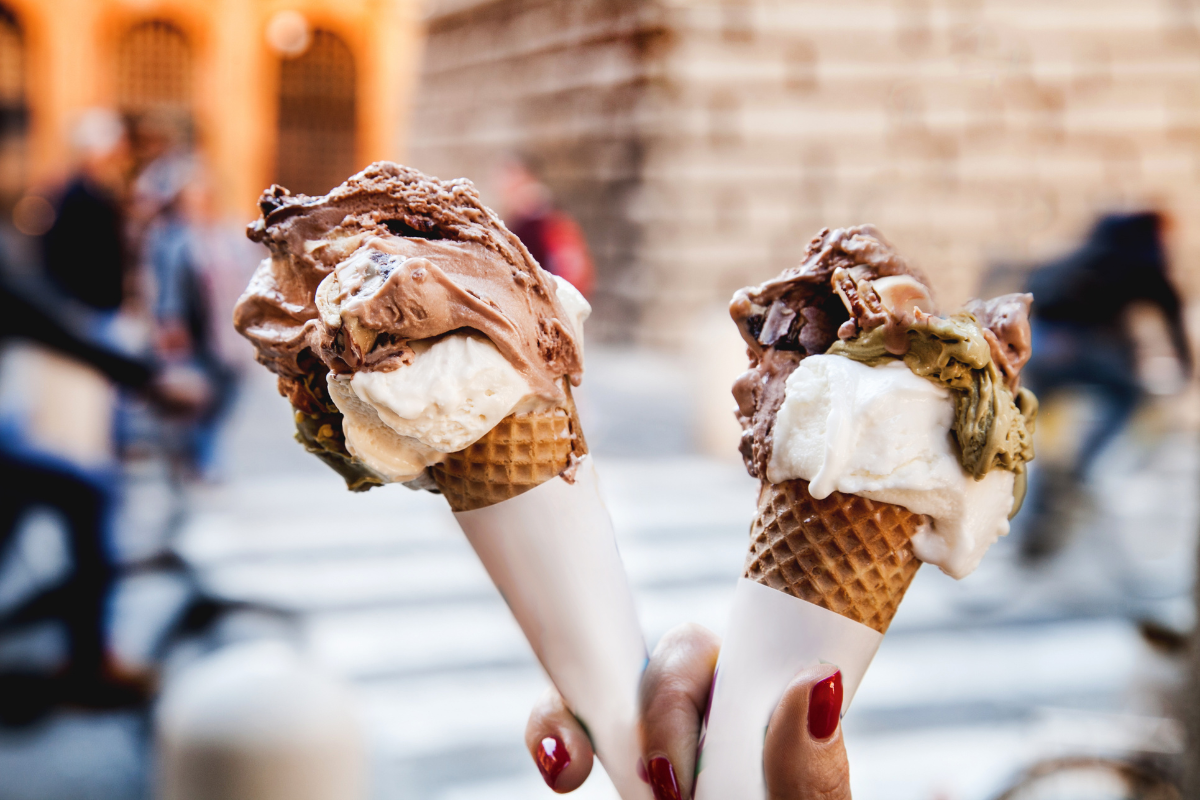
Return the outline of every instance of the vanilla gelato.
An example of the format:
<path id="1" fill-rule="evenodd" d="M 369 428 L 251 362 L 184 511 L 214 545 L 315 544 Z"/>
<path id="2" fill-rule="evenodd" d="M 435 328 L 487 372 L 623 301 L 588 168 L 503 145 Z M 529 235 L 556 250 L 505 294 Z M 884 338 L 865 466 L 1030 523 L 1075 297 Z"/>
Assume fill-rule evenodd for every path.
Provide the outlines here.
<path id="1" fill-rule="evenodd" d="M 1013 504 L 1014 472 L 994 469 L 977 481 L 964 471 L 951 432 L 955 417 L 954 399 L 947 389 L 913 373 L 901 360 L 874 367 L 837 355 L 814 355 L 802 360 L 786 381 L 785 396 L 775 419 L 773 450 L 767 467 L 767 479 L 773 483 L 797 479 L 809 480 L 812 497 L 822 499 L 835 491 L 899 505 L 932 518 L 933 525 L 913 538 L 914 552 L 920 560 L 937 565 L 950 576 L 960 578 L 973 571 L 990 545 L 1009 530 L 1008 516 Z"/>
<path id="2" fill-rule="evenodd" d="M 342 415 L 347 450 L 386 482 L 409 482 L 419 479 L 426 468 L 443 460 L 446 454 L 461 451 L 481 438 L 506 416 L 553 408 L 487 338 L 474 333 L 456 333 L 431 341 L 412 341 L 409 361 L 387 371 L 360 371 L 344 375 L 328 374 L 329 395 Z M 582 327 L 591 307 L 574 287 L 555 275 L 557 295 L 573 327 L 582 352 Z M 382 286 L 387 277 L 373 267 L 381 260 L 357 255 L 348 260 L 360 292 L 366 295 Z M 324 305 L 318 293 L 318 305 L 325 315 L 341 314 L 340 304 Z M 338 270 L 322 283 L 323 288 L 348 272 Z"/>

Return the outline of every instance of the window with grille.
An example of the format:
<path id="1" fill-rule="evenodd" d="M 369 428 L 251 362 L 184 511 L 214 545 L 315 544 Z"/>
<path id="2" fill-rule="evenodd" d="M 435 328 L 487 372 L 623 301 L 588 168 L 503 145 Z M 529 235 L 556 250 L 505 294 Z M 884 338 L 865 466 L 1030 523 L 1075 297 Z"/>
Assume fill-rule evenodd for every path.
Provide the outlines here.
<path id="1" fill-rule="evenodd" d="M 184 33 L 174 25 L 164 20 L 150 20 L 136 25 L 127 32 L 120 43 L 117 61 L 117 104 L 122 111 L 132 115 L 154 112 L 171 112 L 189 114 L 192 102 L 192 74 L 193 68 L 191 47 Z"/>
<path id="2" fill-rule="evenodd" d="M 279 91 L 278 142 L 275 181 L 295 193 L 323 194 L 350 176 L 356 170 L 356 72 L 352 53 L 342 39 L 328 31 L 318 29 L 313 32 L 310 46 L 303 54 L 282 60 Z"/>
<path id="3" fill-rule="evenodd" d="M 23 32 L 15 16 L 5 6 L 0 6 L 0 203 L 7 206 L 14 202 L 24 189 L 26 178 L 28 111 L 26 95 L 25 50 Z"/>

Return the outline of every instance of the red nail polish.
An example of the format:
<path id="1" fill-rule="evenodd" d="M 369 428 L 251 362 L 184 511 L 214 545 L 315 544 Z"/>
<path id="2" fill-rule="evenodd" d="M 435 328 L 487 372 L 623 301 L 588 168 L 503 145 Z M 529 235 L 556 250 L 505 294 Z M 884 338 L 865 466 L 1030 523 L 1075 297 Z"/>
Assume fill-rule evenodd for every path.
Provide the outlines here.
<path id="1" fill-rule="evenodd" d="M 540 746 L 535 756 L 536 763 L 545 781 L 550 788 L 554 790 L 557 779 L 571 762 L 570 756 L 561 740 L 557 737 L 546 737 L 541 741 Z"/>
<path id="2" fill-rule="evenodd" d="M 839 671 L 815 684 L 811 691 L 808 712 L 808 726 L 810 734 L 816 740 L 826 739 L 833 735 L 838 725 L 843 699 L 842 675 Z"/>
<path id="3" fill-rule="evenodd" d="M 652 759 L 648 764 L 649 782 L 656 800 L 681 800 L 681 795 L 673 766 L 667 758 L 660 756 Z"/>

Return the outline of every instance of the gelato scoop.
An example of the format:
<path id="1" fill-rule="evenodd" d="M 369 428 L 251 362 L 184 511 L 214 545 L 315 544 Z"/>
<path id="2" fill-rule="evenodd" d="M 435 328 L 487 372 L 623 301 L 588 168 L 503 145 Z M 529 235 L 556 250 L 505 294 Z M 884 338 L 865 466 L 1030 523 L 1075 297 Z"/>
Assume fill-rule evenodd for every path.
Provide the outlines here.
<path id="1" fill-rule="evenodd" d="M 973 570 L 994 540 L 1004 534 L 1024 491 L 1024 464 L 1033 457 L 1032 432 L 1038 403 L 1030 391 L 1020 387 L 1019 370 L 1029 358 L 1029 295 L 1009 295 L 985 302 L 973 300 L 964 311 L 940 317 L 925 279 L 905 263 L 872 225 L 823 232 L 811 243 L 803 264 L 764 284 L 737 292 L 730 309 L 748 346 L 751 367 L 733 386 L 738 416 L 744 428 L 741 451 L 751 474 L 774 486 L 801 479 L 815 501 L 837 492 L 895 505 L 929 519 L 910 539 L 916 557 L 959 579 Z"/>
<path id="2" fill-rule="evenodd" d="M 435 483 L 427 469 L 474 445 L 511 415 L 556 414 L 574 421 L 570 390 L 582 377 L 582 322 L 591 308 L 573 287 L 541 269 L 520 241 L 481 200 L 466 179 L 444 182 L 396 164 L 378 161 L 322 197 L 294 196 L 276 185 L 259 198 L 261 216 L 249 228 L 249 236 L 270 249 L 235 309 L 235 327 L 256 345 L 259 360 L 278 375 L 280 390 L 296 407 L 297 439 L 344 476 L 351 489 L 362 490 L 391 481 L 431 489 Z M 574 450 L 582 452 L 582 439 L 569 430 Z"/>

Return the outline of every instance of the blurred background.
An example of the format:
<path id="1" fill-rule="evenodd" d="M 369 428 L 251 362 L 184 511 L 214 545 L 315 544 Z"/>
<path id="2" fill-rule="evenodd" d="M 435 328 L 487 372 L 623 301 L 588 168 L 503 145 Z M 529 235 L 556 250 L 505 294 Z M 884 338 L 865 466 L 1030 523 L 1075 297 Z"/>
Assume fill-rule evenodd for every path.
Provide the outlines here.
<path id="1" fill-rule="evenodd" d="M 818 230 L 872 221 L 929 277 L 946 309 L 975 296 L 1034 289 L 1035 356 L 1026 377 L 1043 399 L 1030 502 L 975 575 L 957 583 L 928 567 L 919 573 L 845 722 L 856 799 L 1171 797 L 1189 762 L 1187 729 L 1200 706 L 1187 684 L 1197 554 L 1200 402 L 1191 360 L 1200 326 L 1200 1 L 1171 0 L 0 0 L 0 654 L 0 800 L 179 798 L 549 798 L 521 742 L 526 715 L 546 681 L 441 498 L 392 486 L 358 496 L 292 440 L 291 409 L 229 323 L 232 307 L 264 252 L 243 237 L 260 191 L 272 183 L 319 195 L 374 159 L 396 159 L 443 178 L 469 176 L 544 264 L 589 295 L 588 373 L 578 398 L 651 645 L 672 625 L 691 619 L 722 633 L 757 489 L 740 464 L 729 388 L 746 358 L 724 306 L 733 290 L 795 265 Z M 616 798 L 600 773 L 578 795 Z"/>

